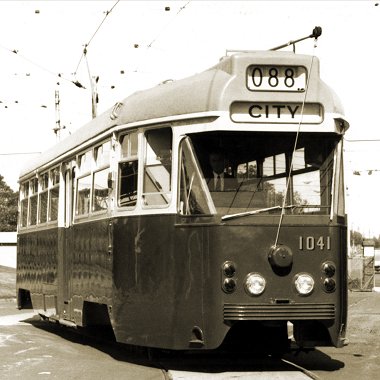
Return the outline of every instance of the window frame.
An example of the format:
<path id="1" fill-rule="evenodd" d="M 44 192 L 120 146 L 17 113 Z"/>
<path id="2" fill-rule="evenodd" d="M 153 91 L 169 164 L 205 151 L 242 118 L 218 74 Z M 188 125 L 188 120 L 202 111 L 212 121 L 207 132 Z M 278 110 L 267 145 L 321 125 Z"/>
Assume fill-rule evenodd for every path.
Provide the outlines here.
<path id="1" fill-rule="evenodd" d="M 91 147 L 81 151 L 76 156 L 77 165 L 75 182 L 74 221 L 78 221 L 89 218 L 92 216 L 101 215 L 109 212 L 110 208 L 110 190 L 108 186 L 108 181 L 110 177 L 111 169 L 112 141 L 110 137 L 98 142 Z M 94 206 L 95 198 L 94 198 L 95 190 L 94 192 L 95 178 L 96 174 L 108 169 L 107 183 L 108 191 L 108 200 L 106 209 L 96 210 Z M 89 203 L 87 212 L 78 214 L 79 199 L 80 201 L 79 192 L 80 191 L 79 184 L 81 179 L 89 177 L 90 181 L 89 188 Z M 106 155 L 102 153 L 99 157 L 98 149 L 107 145 L 109 145 Z M 87 158 L 83 164 L 83 158 Z"/>
<path id="2" fill-rule="evenodd" d="M 153 128 L 145 129 L 143 135 L 144 147 L 143 152 L 144 154 L 141 183 L 142 181 L 141 196 L 141 204 L 143 209 L 165 209 L 170 208 L 173 202 L 174 194 L 172 180 L 173 182 L 173 172 L 174 168 L 173 155 L 174 132 L 172 126 L 168 125 L 163 125 L 158 128 Z M 146 168 L 149 167 L 160 166 L 164 166 L 161 160 L 160 163 L 147 165 L 148 154 L 148 134 L 164 130 L 170 130 L 171 135 L 170 154 L 169 192 L 146 192 L 145 188 Z M 161 196 L 166 202 L 163 204 L 147 204 L 146 195 L 152 195 Z M 164 198 L 168 197 L 167 202 Z"/>
<path id="3" fill-rule="evenodd" d="M 134 130 L 126 131 L 120 134 L 118 138 L 118 141 L 120 149 L 119 155 L 117 163 L 117 207 L 127 210 L 132 210 L 136 209 L 138 203 L 139 195 L 139 167 L 140 165 L 138 153 L 139 151 L 139 133 L 137 129 Z M 133 189 L 134 197 L 135 197 L 133 205 L 121 205 L 121 187 L 122 183 L 121 172 L 121 165 L 125 163 L 132 163 L 132 165 L 137 164 L 134 176 L 135 176 L 134 185 L 135 183 L 135 189 Z M 128 142 L 127 151 L 125 157 L 123 154 L 123 142 L 121 142 L 122 138 L 123 140 L 128 136 Z M 135 144 L 135 149 L 133 149 L 133 142 L 130 137 L 135 134 L 136 135 Z"/>
<path id="4" fill-rule="evenodd" d="M 38 210 L 37 224 L 39 225 L 43 224 L 44 225 L 48 223 L 49 221 L 49 190 L 50 181 L 49 170 L 48 170 L 44 172 L 39 176 L 39 191 L 38 196 L 39 200 L 38 201 L 39 205 Z M 44 196 L 46 196 L 45 210 L 45 217 L 44 221 L 41 220 L 42 206 L 43 205 L 42 198 Z M 47 182 L 45 182 L 46 180 L 47 178 Z"/>

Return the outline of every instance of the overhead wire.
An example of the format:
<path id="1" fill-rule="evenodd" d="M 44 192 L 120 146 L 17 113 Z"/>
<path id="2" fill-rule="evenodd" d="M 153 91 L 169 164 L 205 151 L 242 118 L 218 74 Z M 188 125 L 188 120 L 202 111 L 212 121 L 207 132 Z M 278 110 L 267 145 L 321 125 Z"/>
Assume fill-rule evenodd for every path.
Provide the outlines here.
<path id="1" fill-rule="evenodd" d="M 152 48 L 153 44 L 155 44 L 157 40 L 158 40 L 160 36 L 168 27 L 178 16 L 189 4 L 191 1 L 192 0 L 188 0 L 186 4 L 179 8 L 179 9 L 173 18 L 170 19 L 157 34 L 147 46 L 146 44 L 146 51 L 148 51 L 148 49 Z M 137 65 L 133 72 L 138 72 L 139 63 L 137 63 Z"/>
<path id="2" fill-rule="evenodd" d="M 74 80 L 67 78 L 60 73 L 55 72 L 40 64 L 34 61 L 19 53 L 19 50 L 15 49 L 10 49 L 1 44 L 0 43 L 0 48 L 1 48 L 11 53 L 16 55 L 21 58 L 37 67 L 43 71 L 57 78 L 64 80 L 73 84 L 79 88 L 86 89 L 86 87 L 81 84 L 78 80 Z M 121 0 L 117 0 L 110 10 L 105 11 L 105 16 L 85 46 L 83 50 L 82 55 L 79 61 L 76 69 L 74 75 L 78 69 L 81 62 L 87 51 L 88 47 L 102 26 L 106 19 L 120 1 Z M 89 67 L 87 63 L 87 68 L 89 71 Z M 90 76 L 90 71 L 89 74 Z"/>
<path id="3" fill-rule="evenodd" d="M 348 139 L 344 138 L 345 141 L 350 143 L 354 142 L 352 143 L 359 142 L 380 142 L 380 139 Z"/>
<path id="4" fill-rule="evenodd" d="M 0 153 L 0 156 L 4 156 L 19 155 L 26 155 L 37 154 L 41 154 L 41 152 L 10 152 L 8 153 Z"/>
<path id="5" fill-rule="evenodd" d="M 72 80 L 64 77 L 62 73 L 58 73 L 53 71 L 38 63 L 30 59 L 22 54 L 20 54 L 19 50 L 15 49 L 10 49 L 0 44 L 0 48 L 1 48 L 11 53 L 16 55 L 22 59 L 29 62 L 43 71 L 48 73 L 57 78 L 59 78 L 65 80 L 69 82 L 72 82 Z"/>
<path id="6" fill-rule="evenodd" d="M 373 150 L 368 148 L 356 149 L 357 148 L 349 149 L 345 148 L 344 150 L 346 154 L 353 154 L 358 153 L 362 154 L 364 152 L 368 153 L 371 152 L 378 152 L 377 148 L 373 147 Z M 359 176 L 363 173 L 368 173 L 366 174 L 371 175 L 375 172 L 380 172 L 380 169 L 376 169 L 372 168 L 371 169 L 351 170 L 349 171 L 355 176 Z M 361 142 L 359 143 L 376 142 L 380 142 L 380 139 L 348 139 L 344 138 L 345 142 L 352 143 L 356 143 Z"/>
<path id="7" fill-rule="evenodd" d="M 81 57 L 80 58 L 75 71 L 74 70 L 74 75 L 76 74 L 79 67 L 84 57 L 87 53 L 87 50 L 90 44 L 98 32 L 109 15 L 120 1 L 121 0 L 117 0 L 110 10 L 105 12 L 105 16 L 89 40 L 84 46 Z"/>
<path id="8" fill-rule="evenodd" d="M 159 32 L 156 37 L 154 37 L 152 41 L 147 45 L 147 48 L 151 48 L 154 43 L 156 42 L 159 37 L 163 32 L 163 31 L 167 29 L 167 28 L 174 20 L 187 6 L 191 1 L 192 0 L 189 0 L 184 6 L 180 7 L 180 8 L 177 12 L 174 18 L 170 19 L 168 23 L 166 23 L 162 29 Z"/>

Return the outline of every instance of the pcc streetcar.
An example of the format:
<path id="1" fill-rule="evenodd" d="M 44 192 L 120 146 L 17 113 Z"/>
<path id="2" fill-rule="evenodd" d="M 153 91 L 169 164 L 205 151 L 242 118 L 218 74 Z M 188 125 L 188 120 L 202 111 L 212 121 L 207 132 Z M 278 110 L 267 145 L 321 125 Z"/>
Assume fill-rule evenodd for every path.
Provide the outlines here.
<path id="1" fill-rule="evenodd" d="M 20 176 L 17 277 L 18 308 L 32 308 L 46 319 L 73 326 L 111 326 L 117 341 L 134 345 L 179 350 L 236 347 L 285 350 L 289 344 L 288 327 L 292 323 L 295 343 L 303 349 L 319 346 L 341 347 L 345 341 L 347 310 L 346 265 L 346 223 L 343 174 L 343 135 L 348 127 L 338 97 L 319 77 L 319 60 L 315 57 L 280 51 L 239 52 L 225 57 L 214 67 L 186 79 L 168 82 L 130 96 L 87 124 L 25 167 Z"/>

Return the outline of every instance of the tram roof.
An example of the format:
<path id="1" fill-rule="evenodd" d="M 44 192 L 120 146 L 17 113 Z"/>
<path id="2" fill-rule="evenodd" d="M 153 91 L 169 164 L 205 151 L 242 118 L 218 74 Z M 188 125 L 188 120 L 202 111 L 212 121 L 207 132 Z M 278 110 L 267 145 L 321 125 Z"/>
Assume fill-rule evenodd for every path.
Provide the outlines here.
<path id="1" fill-rule="evenodd" d="M 27 164 L 20 173 L 20 181 L 42 167 L 46 167 L 48 163 L 79 147 L 87 141 L 106 132 L 115 126 L 131 124 L 151 120 L 157 122 L 162 118 L 172 117 L 177 118 L 181 115 L 188 115 L 214 111 L 228 111 L 231 104 L 234 100 L 247 101 L 257 100 L 257 95 L 246 89 L 246 70 L 249 65 L 295 65 L 307 67 L 313 62 L 310 78 L 318 85 L 311 87 L 306 96 L 306 101 L 317 102 L 322 98 L 325 111 L 343 114 L 343 110 L 339 100 L 330 88 L 319 79 L 319 62 L 318 58 L 305 55 L 298 55 L 291 52 L 275 51 L 256 51 L 239 53 L 221 58 L 219 63 L 205 71 L 184 79 L 166 82 L 149 89 L 136 92 L 123 100 L 116 116 L 114 106 L 80 128 L 72 134 Z M 260 93 L 260 101 L 284 101 L 283 93 Z M 287 94 L 287 101 L 303 101 L 305 94 L 301 93 Z"/>

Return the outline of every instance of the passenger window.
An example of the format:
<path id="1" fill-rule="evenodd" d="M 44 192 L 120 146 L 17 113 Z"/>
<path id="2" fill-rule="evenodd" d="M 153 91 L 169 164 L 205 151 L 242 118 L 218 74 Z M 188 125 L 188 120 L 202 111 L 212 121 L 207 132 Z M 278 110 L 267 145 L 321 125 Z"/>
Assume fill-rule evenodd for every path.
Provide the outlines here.
<path id="1" fill-rule="evenodd" d="M 91 198 L 92 176 L 91 172 L 92 164 L 92 149 L 78 156 L 79 175 L 78 176 L 76 189 L 77 193 L 76 200 L 76 215 L 81 216 L 88 215 L 90 211 L 91 205 Z"/>
<path id="2" fill-rule="evenodd" d="M 60 174 L 59 167 L 57 167 L 50 171 L 51 185 L 51 187 L 49 191 L 49 221 L 56 221 L 58 218 L 58 210 L 59 196 L 59 192 Z"/>
<path id="3" fill-rule="evenodd" d="M 38 186 L 38 182 L 37 178 L 30 180 L 30 195 L 31 193 L 29 206 L 30 208 L 29 213 L 30 211 L 30 217 L 29 224 L 32 225 L 36 225 L 37 221 L 37 206 Z"/>
<path id="4" fill-rule="evenodd" d="M 78 160 L 79 162 L 79 168 L 81 173 L 87 172 L 91 170 L 91 162 L 92 152 L 91 150 L 79 156 Z"/>
<path id="5" fill-rule="evenodd" d="M 136 131 L 124 135 L 120 137 L 121 157 L 121 161 L 119 164 L 119 177 L 118 202 L 119 206 L 126 207 L 134 207 L 137 202 L 138 165 L 138 161 L 137 157 L 138 147 L 138 136 Z"/>
<path id="6" fill-rule="evenodd" d="M 111 157 L 111 140 L 106 141 L 79 155 L 77 160 L 78 164 L 78 178 L 76 182 L 76 207 L 75 215 L 80 217 L 89 215 L 91 213 L 108 211 L 109 199 L 109 190 L 108 183 L 110 170 L 109 168 Z M 75 178 L 76 172 L 73 170 L 73 183 L 75 183 Z"/>
<path id="7" fill-rule="evenodd" d="M 120 180 L 119 199 L 119 205 L 124 206 L 131 207 L 136 205 L 137 199 L 137 184 L 138 166 L 138 162 L 136 159 L 135 161 L 123 162 L 119 164 L 119 176 Z"/>
<path id="8" fill-rule="evenodd" d="M 50 190 L 50 202 L 49 206 L 50 212 L 50 221 L 56 221 L 58 217 L 58 212 L 59 192 L 59 187 L 55 187 Z"/>
<path id="9" fill-rule="evenodd" d="M 93 190 L 93 200 L 92 211 L 96 212 L 97 211 L 108 210 L 108 197 L 109 193 L 108 184 L 108 177 L 109 169 L 107 168 L 94 173 Z"/>
<path id="10" fill-rule="evenodd" d="M 78 179 L 77 190 L 77 215 L 85 215 L 89 213 L 90 207 L 90 201 L 91 179 L 91 174 L 86 176 Z"/>
<path id="11" fill-rule="evenodd" d="M 150 206 L 164 206 L 169 204 L 171 200 L 171 172 L 172 168 L 171 163 L 172 141 L 172 133 L 171 128 L 163 128 L 154 130 L 147 131 L 145 135 L 146 139 L 145 152 L 145 162 L 143 188 L 143 192 L 144 204 Z"/>
<path id="12" fill-rule="evenodd" d="M 94 155 L 96 167 L 99 168 L 103 166 L 109 165 L 110 159 L 111 144 L 109 140 L 107 142 L 99 146 L 94 149 Z"/>
<path id="13" fill-rule="evenodd" d="M 29 186 L 29 181 L 25 183 L 21 184 L 20 190 L 21 194 L 21 206 L 20 225 L 22 227 L 26 227 L 27 225 L 28 202 Z"/>
<path id="14" fill-rule="evenodd" d="M 46 173 L 42 174 L 40 178 L 40 184 L 39 205 L 39 223 L 46 223 L 47 221 L 48 209 L 48 195 L 49 175 L 47 171 Z"/>

